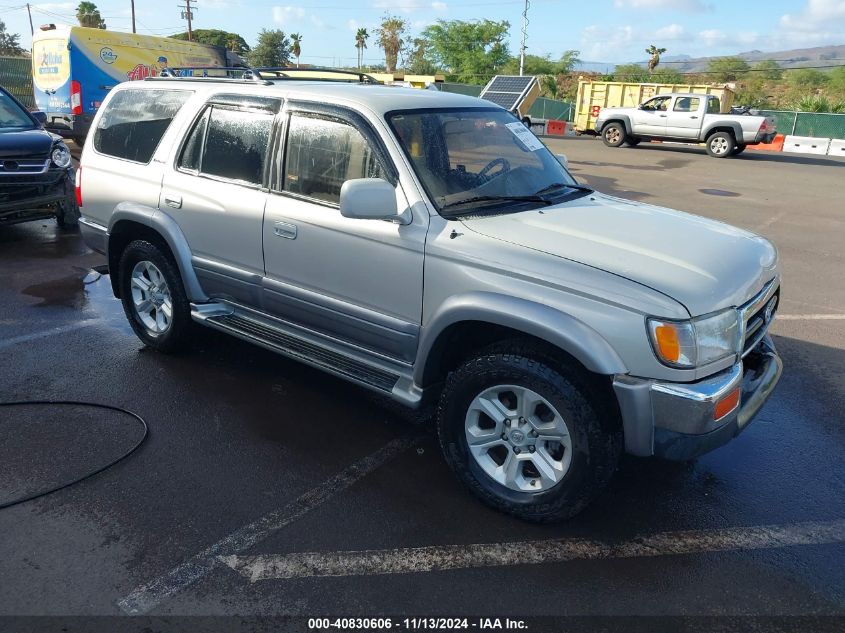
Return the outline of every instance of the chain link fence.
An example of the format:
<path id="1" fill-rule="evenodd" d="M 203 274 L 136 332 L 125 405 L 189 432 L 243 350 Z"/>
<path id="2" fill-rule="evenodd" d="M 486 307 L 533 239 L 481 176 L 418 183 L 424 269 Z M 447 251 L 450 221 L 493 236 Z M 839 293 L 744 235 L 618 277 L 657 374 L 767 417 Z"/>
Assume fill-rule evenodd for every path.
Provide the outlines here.
<path id="1" fill-rule="evenodd" d="M 773 116 L 777 122 L 777 130 L 779 134 L 821 138 L 845 139 L 845 114 L 799 112 L 783 111 L 773 111 L 761 110 L 760 114 L 766 116 Z"/>
<path id="2" fill-rule="evenodd" d="M 24 104 L 27 108 L 32 109 L 36 108 L 33 92 L 31 61 L 29 58 L 22 58 L 0 57 L 0 86 L 4 87 L 8 91 Z"/>

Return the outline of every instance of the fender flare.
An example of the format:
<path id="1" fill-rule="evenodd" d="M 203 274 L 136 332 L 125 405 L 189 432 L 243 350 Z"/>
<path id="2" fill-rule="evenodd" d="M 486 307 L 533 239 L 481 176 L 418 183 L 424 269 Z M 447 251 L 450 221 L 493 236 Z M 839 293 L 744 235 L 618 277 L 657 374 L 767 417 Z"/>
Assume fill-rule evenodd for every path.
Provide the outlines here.
<path id="1" fill-rule="evenodd" d="M 610 345 L 595 329 L 575 318 L 550 306 L 520 298 L 489 292 L 471 292 L 450 297 L 441 305 L 430 321 L 422 328 L 418 354 L 418 359 L 424 360 L 415 364 L 414 380 L 417 385 L 429 385 L 436 363 L 431 363 L 431 353 L 441 335 L 451 326 L 459 323 L 476 321 L 507 327 L 541 339 L 570 354 L 591 372 L 607 375 L 627 373 L 624 362 Z"/>
<path id="2" fill-rule="evenodd" d="M 193 302 L 203 302 L 208 301 L 208 297 L 202 289 L 191 262 L 191 251 L 183 232 L 173 218 L 158 209 L 135 203 L 125 202 L 118 204 L 110 218 L 108 230 L 110 237 L 117 223 L 124 221 L 129 221 L 141 224 L 151 229 L 161 236 L 167 244 L 171 251 L 179 269 L 188 299 Z"/>
<path id="3" fill-rule="evenodd" d="M 718 121 L 709 125 L 702 130 L 701 141 L 706 142 L 707 138 L 712 134 L 715 129 L 724 128 L 730 128 L 733 132 L 736 143 L 740 144 L 744 143 L 744 134 L 741 126 L 738 122 L 730 121 Z"/>
<path id="4" fill-rule="evenodd" d="M 628 136 L 633 136 L 633 129 L 629 115 L 619 114 L 609 115 L 607 120 L 602 122 L 601 127 L 596 126 L 596 131 L 600 136 L 603 128 L 608 124 L 614 122 L 618 122 L 622 123 Z"/>

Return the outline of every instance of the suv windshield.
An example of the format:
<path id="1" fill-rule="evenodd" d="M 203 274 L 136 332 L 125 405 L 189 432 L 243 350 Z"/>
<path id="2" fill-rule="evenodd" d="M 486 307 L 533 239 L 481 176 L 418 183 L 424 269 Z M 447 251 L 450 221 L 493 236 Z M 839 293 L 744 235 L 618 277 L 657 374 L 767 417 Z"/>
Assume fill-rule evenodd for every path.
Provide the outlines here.
<path id="1" fill-rule="evenodd" d="M 36 127 L 29 115 L 4 91 L 0 91 L 0 132 L 25 129 L 31 129 Z"/>
<path id="2" fill-rule="evenodd" d="M 560 201 L 562 196 L 581 196 L 593 190 L 579 186 L 549 150 L 519 121 L 508 112 L 493 108 L 398 111 L 388 114 L 389 122 L 433 203 L 444 218 L 463 213 L 476 213 L 482 206 L 501 214 L 503 205 L 507 205 L 506 211 L 519 211 Z"/>

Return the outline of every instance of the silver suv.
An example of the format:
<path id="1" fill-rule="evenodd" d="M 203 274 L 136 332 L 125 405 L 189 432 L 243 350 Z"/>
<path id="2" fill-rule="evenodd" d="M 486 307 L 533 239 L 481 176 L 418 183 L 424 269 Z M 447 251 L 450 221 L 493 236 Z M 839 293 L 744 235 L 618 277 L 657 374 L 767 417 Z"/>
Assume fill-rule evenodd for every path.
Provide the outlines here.
<path id="1" fill-rule="evenodd" d="M 140 340 L 159 351 L 172 353 L 188 341 L 195 323 L 214 328 L 337 375 L 413 408 L 436 408 L 435 422 L 444 456 L 461 481 L 486 504 L 532 521 L 553 521 L 576 515 L 597 494 L 615 471 L 621 453 L 686 460 L 724 444 L 745 428 L 769 396 L 781 373 L 781 362 L 767 334 L 778 301 L 780 284 L 776 249 L 766 240 L 743 230 L 679 212 L 614 198 L 577 184 L 558 159 L 512 114 L 486 101 L 454 94 L 346 82 L 264 79 L 257 71 L 253 80 L 162 78 L 118 85 L 101 106 L 81 158 L 82 231 L 88 246 L 107 255 L 113 289 Z"/>

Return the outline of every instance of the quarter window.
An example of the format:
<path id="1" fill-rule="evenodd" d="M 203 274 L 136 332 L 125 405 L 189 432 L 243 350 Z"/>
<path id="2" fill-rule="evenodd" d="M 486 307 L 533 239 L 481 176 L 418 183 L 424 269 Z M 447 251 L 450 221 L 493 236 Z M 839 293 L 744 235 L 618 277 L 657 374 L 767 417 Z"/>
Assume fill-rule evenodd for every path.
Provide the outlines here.
<path id="1" fill-rule="evenodd" d="M 298 115 L 293 115 L 290 120 L 286 151 L 283 190 L 334 203 L 339 203 L 340 189 L 346 180 L 362 178 L 385 178 L 385 170 L 365 137 L 349 124 L 335 120 Z"/>
<path id="2" fill-rule="evenodd" d="M 274 117 L 268 113 L 234 109 L 230 107 L 214 105 L 208 108 L 196 122 L 185 143 L 178 164 L 179 168 L 213 176 L 260 185 L 262 181 L 269 139 Z"/>
<path id="3" fill-rule="evenodd" d="M 173 119 L 182 106 L 193 93 L 189 91 L 179 90 L 145 90 L 131 89 L 118 92 L 109 102 L 98 123 L 94 136 L 94 147 L 100 153 L 140 163 L 148 163 Z"/>

